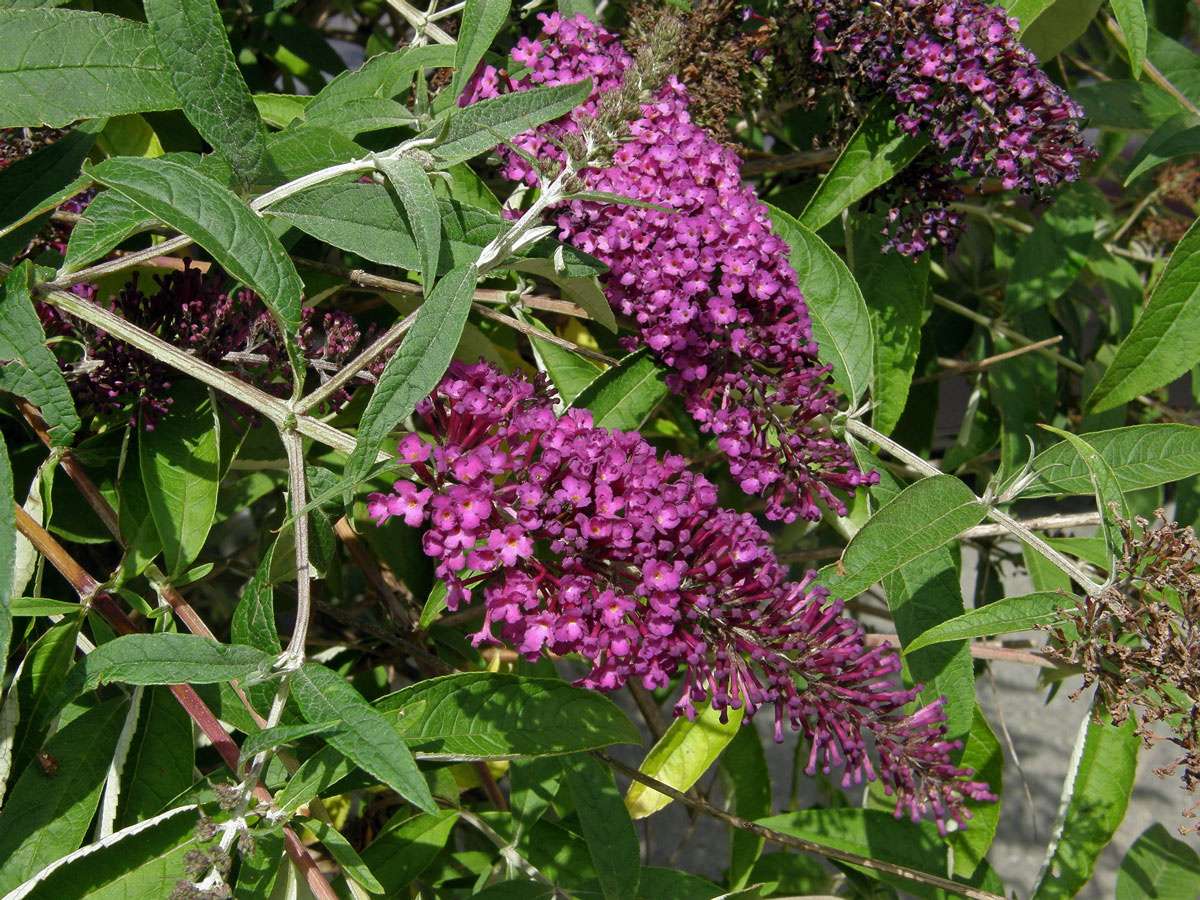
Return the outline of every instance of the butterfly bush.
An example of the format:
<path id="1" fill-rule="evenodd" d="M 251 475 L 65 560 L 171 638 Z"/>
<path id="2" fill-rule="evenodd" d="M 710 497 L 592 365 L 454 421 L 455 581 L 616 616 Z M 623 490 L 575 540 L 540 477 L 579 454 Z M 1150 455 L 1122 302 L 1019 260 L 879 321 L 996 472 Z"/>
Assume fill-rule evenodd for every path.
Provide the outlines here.
<path id="1" fill-rule="evenodd" d="M 714 434 L 736 480 L 745 492 L 765 498 L 768 519 L 819 519 L 818 501 L 842 515 L 846 506 L 831 488 L 848 491 L 878 479 L 855 468 L 847 447 L 832 438 L 820 420 L 837 410 L 825 377 L 831 369 L 818 362 L 808 311 L 788 260 L 789 247 L 773 230 L 765 207 L 739 178 L 737 157 L 690 120 L 688 91 L 672 77 L 656 92 L 612 154 L 611 166 L 585 169 L 579 174 L 586 189 L 623 195 L 661 209 L 575 198 L 550 213 L 561 238 L 602 259 L 610 268 L 603 281 L 613 309 L 637 322 L 638 336 L 624 339 L 626 350 L 644 345 L 671 370 L 666 380 L 704 432 Z M 522 38 L 512 56 L 528 70 L 521 79 L 503 81 L 494 67 L 483 68 L 463 103 L 494 96 L 503 91 L 577 82 L 590 75 L 595 85 L 591 98 L 571 115 L 519 136 L 513 144 L 527 155 L 501 148 L 503 176 L 532 186 L 538 184 L 538 167 L 564 159 L 563 143 L 578 139 L 581 124 L 604 112 L 604 96 L 620 89 L 633 61 L 615 36 L 581 16 L 569 18 L 542 14 L 543 32 L 537 40 Z"/>
<path id="2" fill-rule="evenodd" d="M 891 682 L 901 663 L 889 646 L 867 648 L 862 630 L 813 578 L 790 584 L 753 516 L 718 507 L 716 487 L 675 455 L 660 457 L 640 434 L 595 427 L 588 411 L 575 408 L 556 418 L 553 394 L 542 374 L 532 382 L 485 365 L 454 364 L 437 389 L 415 410 L 434 440 L 410 434 L 399 443 L 398 455 L 414 478 L 395 482 L 393 493 L 370 495 L 368 513 L 379 525 L 396 516 L 412 527 L 426 526 L 422 546 L 446 584 L 449 610 L 482 597 L 483 623 L 472 639 L 476 645 L 506 641 L 532 661 L 546 653 L 579 653 L 592 667 L 579 684 L 608 692 L 636 679 L 648 689 L 664 687 L 680 673 L 683 691 L 674 713 L 695 716 L 696 705 L 707 700 L 727 718 L 731 711 L 747 721 L 759 708 L 773 707 L 777 741 L 786 722 L 810 739 L 808 774 L 844 769 L 843 785 L 879 779 L 896 800 L 897 817 L 906 810 L 915 819 L 931 811 L 943 828 L 947 814 L 963 824 L 965 798 L 990 799 L 986 785 L 963 779 L 971 774 L 948 760 L 957 744 L 945 740 L 943 697 L 909 715 L 902 709 L 918 695 Z"/>
<path id="3" fill-rule="evenodd" d="M 159 338 L 215 366 L 233 367 L 241 377 L 278 393 L 280 378 L 288 374 L 285 348 L 275 322 L 252 290 L 229 291 L 225 276 L 217 271 L 203 272 L 186 261 L 183 269 L 153 278 L 159 290 L 152 293 L 141 291 L 137 273 L 110 302 L 110 309 Z M 46 303 L 36 304 L 46 334 L 76 346 L 81 358 L 60 361 L 76 402 L 89 404 L 102 413 L 131 409 L 131 420 L 149 429 L 171 408 L 172 367 L 103 330 L 79 322 Z M 363 336 L 351 316 L 338 310 L 324 312 L 305 306 L 297 339 L 303 356 L 320 369 L 336 369 L 349 359 L 360 344 Z M 84 283 L 71 289 L 88 300 L 95 300 L 96 286 Z M 337 410 L 350 399 L 343 389 L 330 398 L 329 408 Z M 379 358 L 365 371 L 376 378 L 387 359 Z"/>
<path id="4" fill-rule="evenodd" d="M 888 212 L 888 247 L 914 257 L 936 243 L 953 246 L 962 229 L 963 213 L 948 206 L 964 197 L 952 181 L 955 168 L 983 180 L 1045 199 L 1060 184 L 1078 179 L 1081 164 L 1097 154 L 1084 143 L 1078 124 L 1085 111 L 1039 69 L 1033 54 L 1018 41 L 1019 21 L 986 0 L 891 0 L 881 3 L 861 3 L 844 0 L 795 0 L 784 12 L 799 13 L 799 27 L 781 27 L 776 40 L 811 48 L 810 66 L 801 65 L 793 74 L 793 91 L 808 92 L 816 85 L 832 83 L 866 105 L 885 95 L 897 106 L 895 122 L 907 135 L 928 137 L 932 146 L 891 186 L 899 200 Z"/>

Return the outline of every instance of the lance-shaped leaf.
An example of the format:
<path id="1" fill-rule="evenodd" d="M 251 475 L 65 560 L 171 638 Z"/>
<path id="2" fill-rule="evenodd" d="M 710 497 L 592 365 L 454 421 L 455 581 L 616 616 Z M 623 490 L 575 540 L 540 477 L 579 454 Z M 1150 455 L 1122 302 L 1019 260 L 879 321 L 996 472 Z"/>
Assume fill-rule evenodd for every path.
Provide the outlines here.
<path id="1" fill-rule="evenodd" d="M 632 821 L 615 786 L 612 773 L 597 760 L 585 754 L 577 754 L 563 759 L 562 764 L 568 785 L 574 798 L 582 832 L 600 884 L 604 900 L 637 900 L 640 877 L 640 843 Z"/>
<path id="2" fill-rule="evenodd" d="M 1031 594 L 1003 598 L 933 626 L 905 646 L 902 652 L 906 654 L 937 643 L 1024 631 L 1052 622 L 1062 617 L 1062 610 L 1073 606 L 1073 597 L 1057 592 L 1036 592 Z"/>
<path id="3" fill-rule="evenodd" d="M 587 100 L 592 91 L 592 79 L 586 78 L 573 84 L 558 85 L 511 93 L 484 100 L 462 109 L 455 107 L 442 115 L 450 117 L 448 127 L 442 117 L 420 136 L 427 138 L 438 138 L 438 142 L 427 149 L 445 166 L 464 162 L 520 134 L 546 122 L 567 114 Z"/>
<path id="4" fill-rule="evenodd" d="M 181 575 L 200 553 L 214 521 L 220 477 L 219 443 L 220 439 L 220 419 L 208 389 L 197 382 L 185 382 L 175 387 L 172 405 L 167 415 L 158 421 L 153 430 L 139 430 L 138 441 L 140 469 L 146 497 L 161 543 L 168 574 L 175 578 Z"/>
<path id="5" fill-rule="evenodd" d="M 0 435 L 0 684 L 4 681 L 5 669 L 12 630 L 12 597 L 16 548 L 16 534 L 13 492 L 13 479 L 6 442 Z"/>
<path id="6" fill-rule="evenodd" d="M 87 209 L 73 228 L 69 238 L 61 274 L 71 274 L 105 255 L 130 236 L 150 228 L 158 221 L 132 200 L 117 191 L 105 191 L 98 194 L 89 204 Z"/>
<path id="7" fill-rule="evenodd" d="M 240 758 L 244 764 L 259 752 L 285 745 L 308 736 L 329 733 L 340 727 L 340 720 L 331 720 L 325 722 L 282 725 L 266 728 L 247 737 L 240 749 Z"/>
<path id="8" fill-rule="evenodd" d="M 479 672 L 444 676 L 426 680 L 376 701 L 376 708 L 388 714 L 407 743 L 427 758 L 480 760 L 555 755 L 599 748 L 618 743 L 640 743 L 640 737 L 629 719 L 605 696 L 555 680 Z"/>
<path id="9" fill-rule="evenodd" d="M 410 802 L 429 813 L 437 813 L 437 807 L 409 749 L 387 718 L 375 709 L 341 676 L 327 668 L 313 663 L 307 663 L 292 675 L 293 694 L 305 719 L 310 722 L 339 721 L 341 726 L 327 737 L 329 744 Z"/>
<path id="10" fill-rule="evenodd" d="M 1003 786 L 1004 753 L 998 740 L 979 706 L 975 704 L 972 724 L 958 763 L 973 770 L 972 779 L 987 784 L 996 801 L 966 799 L 965 806 L 971 815 L 969 826 L 952 833 L 948 839 L 954 849 L 954 874 L 965 879 L 970 879 L 984 859 L 995 837 L 1001 810 Z"/>
<path id="11" fill-rule="evenodd" d="M 1090 709 L 1085 715 L 1071 757 L 1049 846 L 1032 895 L 1035 900 L 1069 900 L 1091 879 L 1098 855 L 1109 843 L 1125 815 L 1136 772 L 1138 750 L 1142 742 L 1136 733 L 1135 717 L 1130 717 L 1120 726 L 1114 726 L 1106 714 L 1097 722 Z"/>
<path id="12" fill-rule="evenodd" d="M 459 97 L 468 79 L 472 76 L 506 19 L 510 6 L 509 0 L 466 0 L 458 33 L 454 63 L 455 73 L 451 88 L 452 96 Z"/>
<path id="13" fill-rule="evenodd" d="M 54 355 L 46 345 L 46 339 L 41 323 L 33 306 L 29 286 L 33 268 L 27 260 L 9 273 L 0 289 L 0 366 L 0 389 L 23 398 L 40 409 L 47 423 L 52 443 L 56 446 L 67 446 L 80 424 L 69 389 Z"/>
<path id="14" fill-rule="evenodd" d="M 324 846 L 335 859 L 346 877 L 356 882 L 371 893 L 385 893 L 385 888 L 379 882 L 348 840 L 334 827 L 311 817 L 302 817 L 303 824 Z"/>
<path id="15" fill-rule="evenodd" d="M 301 365 L 294 339 L 300 320 L 302 283 L 289 256 L 265 223 L 243 202 L 223 185 L 179 163 L 163 159 L 112 158 L 90 169 L 88 173 L 98 181 L 121 192 L 159 220 L 200 244 L 226 272 L 258 293 L 288 339 L 287 343 L 294 362 Z"/>
<path id="16" fill-rule="evenodd" d="M 90 150 L 105 120 L 96 120 L 81 125 L 49 144 L 10 164 L 0 171 L 0 236 L 5 236 L 21 225 L 56 207 L 87 186 L 87 180 L 79 177 L 80 166 Z M 27 230 L 23 229 L 1 245 L 10 253 L 23 248 L 28 239 Z M 9 243 L 20 245 L 8 248 Z"/>
<path id="17" fill-rule="evenodd" d="M 179 104 L 167 70 L 151 38 L 148 26 L 112 15 L 75 10 L 11 9 L 0 10 L 0 33 L 20 38 L 0 42 L 0 127 L 44 125 L 59 129 L 78 119 L 178 108 Z"/>
<path id="18" fill-rule="evenodd" d="M 886 504 L 855 534 L 843 554 L 839 564 L 844 574 L 834 574 L 829 569 L 823 570 L 823 579 L 834 595 L 852 598 L 900 567 L 947 543 L 963 531 L 979 523 L 986 513 L 986 508 L 965 484 L 953 476 L 939 475 L 923 479 L 906 488 Z"/>
<path id="19" fill-rule="evenodd" d="M 1085 434 L 1085 440 L 1113 471 L 1121 490 L 1132 491 L 1178 481 L 1200 472 L 1200 427 L 1174 423 L 1163 423 L 1123 427 Z M 1020 492 L 1024 498 L 1058 495 L 1081 495 L 1094 492 L 1088 467 L 1068 442 L 1063 441 L 1049 447 L 1035 458 L 1031 467 L 1032 482 Z M 1016 476 L 1006 484 L 1006 489 L 1012 487 L 1016 480 Z"/>
<path id="20" fill-rule="evenodd" d="M 266 149 L 264 125 L 235 60 L 219 10 L 214 0 L 144 0 L 144 7 L 152 38 L 169 72 L 184 113 L 209 144 L 227 160 L 243 184 L 250 184 L 264 160 Z"/>
<path id="21" fill-rule="evenodd" d="M 812 320 L 812 333 L 818 343 L 820 360 L 833 365 L 833 380 L 847 394 L 851 407 L 860 400 L 871 380 L 874 352 L 874 339 L 871 321 L 862 293 L 844 262 L 812 231 L 784 211 L 767 206 L 776 231 L 790 246 L 790 263 L 798 276 L 799 284 Z"/>
<path id="22" fill-rule="evenodd" d="M 0 896 L 7 893 L 51 863 L 81 847 L 96 808 L 125 717 L 127 702 L 122 699 L 115 699 L 75 717 L 47 741 L 43 749 L 56 766 L 56 777 L 50 778 L 37 763 L 28 764 L 14 786 L 0 815 L 0 857 L 5 863 L 0 868 Z"/>
<path id="23" fill-rule="evenodd" d="M 1094 18 L 1103 0 L 1017 0 L 1009 6 L 1009 14 L 1018 17 L 1021 24 L 1020 41 L 1043 62 L 1051 60 L 1083 33 Z"/>
<path id="24" fill-rule="evenodd" d="M 641 427 L 669 392 L 665 383 L 666 371 L 653 357 L 645 347 L 621 360 L 619 364 L 602 372 L 573 399 L 570 407 L 592 411 L 595 426 L 634 431 Z"/>
<path id="25" fill-rule="evenodd" d="M 403 813 L 397 815 L 362 853 L 362 858 L 384 887 L 388 896 L 395 896 L 410 885 L 434 860 L 447 843 L 458 820 L 458 812 L 446 810 L 435 814 L 419 814 L 410 818 L 402 818 Z"/>
<path id="26" fill-rule="evenodd" d="M 928 136 L 909 136 L 895 122 L 896 111 L 888 102 L 879 102 L 871 110 L 850 139 L 800 216 L 799 221 L 814 232 L 834 219 L 844 210 L 890 179 L 909 164 L 928 143 Z"/>
<path id="27" fill-rule="evenodd" d="M 305 125 L 323 125 L 345 133 L 372 130 L 382 127 L 390 127 L 402 120 L 413 121 L 412 113 L 392 99 L 410 85 L 414 74 L 428 68 L 446 68 L 454 65 L 455 46 L 433 44 L 417 48 L 411 47 L 370 57 L 357 71 L 341 73 L 322 89 L 304 108 Z"/>
<path id="28" fill-rule="evenodd" d="M 697 714 L 694 721 L 684 717 L 676 718 L 639 767 L 641 772 L 681 791 L 686 791 L 710 768 L 741 728 L 743 715 L 740 710 L 717 711 L 706 705 Z M 638 819 L 648 816 L 669 804 L 672 799 L 636 781 L 631 784 L 625 798 L 625 804 L 633 818 Z"/>
<path id="29" fill-rule="evenodd" d="M 194 724 L 187 712 L 166 687 L 152 687 L 146 690 L 141 706 L 139 722 L 121 772 L 121 794 L 117 822 L 118 827 L 130 826 L 147 819 L 164 809 L 192 785 L 195 763 Z"/>
<path id="30" fill-rule="evenodd" d="M 420 308 L 413 323 L 396 352 L 388 362 L 361 418 L 356 448 L 346 465 L 346 481 L 356 481 L 370 470 L 383 443 L 396 426 L 412 413 L 417 403 L 432 392 L 447 370 L 464 329 L 477 281 L 477 269 L 472 263 L 452 270 L 440 281 Z"/>
<path id="31" fill-rule="evenodd" d="M 1073 447 L 1088 470 L 1101 518 L 1101 527 L 1111 559 L 1116 559 L 1123 542 L 1117 518 L 1127 523 L 1132 522 L 1132 516 L 1113 470 L 1098 452 L 1083 438 L 1066 431 L 1049 426 L 1042 427 L 1062 437 Z M 1111 563 L 1108 567 L 1112 572 L 1114 568 Z"/>
<path id="32" fill-rule="evenodd" d="M 1131 159 L 1124 183 L 1127 186 L 1141 175 L 1172 159 L 1182 156 L 1189 156 L 1200 151 L 1200 115 L 1185 111 L 1173 116 L 1160 126 L 1141 146 Z"/>
<path id="33" fill-rule="evenodd" d="M 1126 48 L 1130 59 L 1131 73 L 1135 80 L 1139 79 L 1146 59 L 1148 36 L 1148 24 L 1144 0 L 1110 0 L 1124 39 Z"/>
<path id="34" fill-rule="evenodd" d="M 63 685 L 62 693 L 66 700 L 107 683 L 121 683 L 134 685 L 207 684 L 239 679 L 268 672 L 275 658 L 250 646 L 225 644 L 199 635 L 165 632 L 152 634 L 133 634 L 121 636 L 96 648 L 73 667 Z"/>
<path id="35" fill-rule="evenodd" d="M 380 159 L 379 164 L 392 188 L 400 199 L 410 223 L 410 228 L 422 261 L 421 267 L 423 291 L 427 298 L 437 277 L 441 240 L 441 221 L 438 200 L 429 181 L 429 176 L 421 166 L 410 157 Z"/>
<path id="36" fill-rule="evenodd" d="M 1115 896 L 1117 900 L 1192 900 L 1200 894 L 1200 857 L 1192 847 L 1175 837 L 1159 822 L 1145 830 L 1130 848 L 1118 869 Z"/>
<path id="37" fill-rule="evenodd" d="M 1178 243 L 1163 273 L 1132 330 L 1118 348 L 1115 357 L 1087 400 L 1088 411 L 1097 412 L 1112 408 L 1171 382 L 1200 361 L 1200 342 L 1194 339 L 1200 327 L 1200 227 L 1194 222 Z"/>

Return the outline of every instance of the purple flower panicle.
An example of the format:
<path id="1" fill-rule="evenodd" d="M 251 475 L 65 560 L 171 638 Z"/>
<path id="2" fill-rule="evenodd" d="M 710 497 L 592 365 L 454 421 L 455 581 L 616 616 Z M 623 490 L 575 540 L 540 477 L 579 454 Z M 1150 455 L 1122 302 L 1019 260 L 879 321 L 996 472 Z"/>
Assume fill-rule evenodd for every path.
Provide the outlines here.
<path id="1" fill-rule="evenodd" d="M 788 258 L 789 246 L 773 232 L 766 208 L 740 179 L 737 157 L 690 120 L 687 90 L 672 77 L 629 127 L 629 139 L 616 150 L 611 168 L 583 170 L 585 187 L 646 201 L 670 211 L 575 199 L 551 213 L 561 238 L 600 258 L 611 270 L 604 278 L 607 297 L 616 311 L 635 320 L 640 333 L 624 342 L 628 350 L 645 344 L 671 371 L 666 380 L 704 432 L 716 435 L 736 480 L 746 492 L 767 499 L 766 516 L 785 521 L 819 518 L 818 501 L 842 515 L 846 507 L 830 488 L 848 491 L 878 479 L 855 468 L 847 447 L 831 438 L 820 419 L 837 411 L 811 332 L 811 321 Z M 515 138 L 514 144 L 540 160 L 562 160 L 561 137 L 579 133 L 578 121 L 597 113 L 603 93 L 619 88 L 632 61 L 615 36 L 581 16 L 566 18 L 557 13 L 540 16 L 545 28 L 538 40 L 521 39 L 512 57 L 529 68 L 524 78 L 506 84 L 510 90 L 577 82 L 590 75 L 596 86 L 591 98 L 571 115 Z M 538 175 L 524 157 L 503 147 L 500 152 L 504 176 L 534 186 Z M 494 69 L 484 68 L 475 80 L 472 99 L 497 95 L 503 85 Z"/>
<path id="2" fill-rule="evenodd" d="M 398 457 L 415 479 L 396 481 L 394 493 L 370 495 L 367 513 L 380 525 L 395 516 L 415 527 L 428 523 L 422 543 L 448 587 L 447 603 L 451 611 L 481 596 L 485 613 L 474 644 L 507 642 L 528 658 L 576 652 L 592 665 L 581 685 L 611 691 L 636 678 L 647 688 L 665 687 L 678 674 L 683 688 L 675 713 L 694 716 L 695 705 L 709 699 L 713 708 L 748 719 L 761 707 L 773 707 L 778 741 L 785 721 L 810 740 L 809 774 L 844 769 L 844 785 L 879 779 L 897 798 L 896 812 L 965 820 L 964 798 L 989 799 L 988 786 L 964 780 L 970 773 L 948 761 L 957 744 L 946 741 L 942 699 L 906 716 L 903 709 L 918 693 L 892 683 L 900 661 L 888 646 L 867 648 L 863 631 L 812 578 L 789 584 L 755 518 L 717 506 L 717 489 L 676 455 L 659 456 L 639 434 L 594 427 L 589 412 L 575 409 L 556 419 L 552 395 L 543 376 L 531 382 L 484 365 L 454 365 L 433 394 L 416 407 L 434 442 L 410 434 L 399 443 Z"/>
<path id="3" fill-rule="evenodd" d="M 899 107 L 895 123 L 910 135 L 929 135 L 932 148 L 917 159 L 896 186 L 901 200 L 887 213 L 890 248 L 914 257 L 936 243 L 953 246 L 962 228 L 963 214 L 947 207 L 963 197 L 951 179 L 956 168 L 982 181 L 993 178 L 1004 187 L 1045 198 L 1057 185 L 1078 179 L 1082 162 L 1095 157 L 1095 151 L 1084 143 L 1078 124 L 1085 111 L 1039 69 L 1035 57 L 1018 41 L 1019 23 L 1000 6 L 981 0 L 888 0 L 882 3 L 862 3 L 843 0 L 799 0 L 793 5 L 806 15 L 814 67 L 798 74 L 797 91 L 811 91 L 815 79 L 834 80 L 868 104 L 884 93 Z"/>

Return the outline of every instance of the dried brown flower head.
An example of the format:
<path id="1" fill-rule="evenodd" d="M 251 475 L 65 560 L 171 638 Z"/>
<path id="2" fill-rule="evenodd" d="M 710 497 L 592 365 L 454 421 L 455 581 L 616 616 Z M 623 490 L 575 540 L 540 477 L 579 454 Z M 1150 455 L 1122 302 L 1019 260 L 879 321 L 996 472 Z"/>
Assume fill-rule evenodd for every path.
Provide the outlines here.
<path id="1" fill-rule="evenodd" d="M 1116 518 L 1124 541 L 1115 582 L 1099 596 L 1083 599 L 1063 624 L 1049 629 L 1056 641 L 1047 651 L 1049 656 L 1084 668 L 1084 685 L 1071 695 L 1073 700 L 1093 685 L 1118 726 L 1132 715 L 1137 716 L 1137 731 L 1148 747 L 1164 739 L 1178 746 L 1183 753 L 1172 763 L 1155 771 L 1164 778 L 1181 770 L 1182 785 L 1192 793 L 1200 782 L 1200 630 L 1200 545 L 1192 529 L 1167 520 L 1161 508 L 1153 525 L 1139 516 L 1132 523 Z M 1194 817 L 1195 805 L 1183 815 Z"/>

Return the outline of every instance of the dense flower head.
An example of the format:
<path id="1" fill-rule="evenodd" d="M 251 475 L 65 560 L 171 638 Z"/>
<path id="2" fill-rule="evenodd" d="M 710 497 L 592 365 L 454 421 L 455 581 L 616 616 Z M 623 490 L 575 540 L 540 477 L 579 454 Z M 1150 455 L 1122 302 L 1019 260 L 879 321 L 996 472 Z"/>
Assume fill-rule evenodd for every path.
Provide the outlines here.
<path id="1" fill-rule="evenodd" d="M 739 178 L 737 157 L 689 119 L 687 90 L 672 77 L 642 108 L 643 117 L 630 123 L 628 138 L 615 152 L 612 167 L 585 169 L 581 174 L 587 188 L 634 198 L 662 209 L 574 199 L 551 213 L 561 237 L 610 265 L 603 282 L 614 309 L 637 322 L 639 336 L 625 339 L 627 350 L 644 345 L 671 370 L 666 381 L 704 431 L 716 435 L 736 480 L 746 492 L 766 498 L 769 519 L 819 518 L 818 500 L 841 514 L 846 506 L 829 488 L 848 490 L 874 480 L 854 467 L 847 448 L 830 437 L 819 420 L 837 410 L 811 332 L 811 321 L 788 258 L 789 248 L 774 232 L 765 207 Z M 561 138 L 579 133 L 579 122 L 597 113 L 604 93 L 618 88 L 632 61 L 614 36 L 583 17 L 566 18 L 557 13 L 540 16 L 544 26 L 538 40 L 521 39 L 512 56 L 528 68 L 525 76 L 508 84 L 509 90 L 576 82 L 590 75 L 596 85 L 590 99 L 571 115 L 520 136 L 513 143 L 539 160 L 562 160 Z M 539 175 L 523 155 L 502 148 L 503 175 L 535 185 Z M 502 88 L 497 72 L 487 67 L 476 78 L 472 99 L 493 96 Z"/>
<path id="2" fill-rule="evenodd" d="M 581 685 L 611 691 L 636 678 L 647 688 L 664 687 L 679 674 L 683 691 L 674 711 L 692 716 L 698 703 L 748 719 L 761 707 L 773 707 L 778 740 L 785 721 L 810 739 L 809 773 L 844 769 L 844 785 L 880 778 L 897 800 L 897 813 L 949 815 L 962 822 L 964 797 L 988 798 L 987 786 L 962 780 L 969 773 L 950 764 L 941 699 L 907 716 L 903 709 L 918 693 L 893 684 L 900 660 L 886 645 L 868 650 L 862 630 L 812 578 L 790 584 L 754 517 L 718 507 L 716 487 L 677 456 L 660 456 L 640 435 L 596 427 L 585 409 L 554 415 L 554 399 L 543 377 L 506 376 L 491 366 L 454 364 L 435 392 L 416 408 L 434 440 L 410 434 L 399 443 L 398 456 L 414 479 L 397 481 L 391 494 L 371 494 L 367 512 L 379 525 L 396 516 L 412 527 L 426 525 L 422 545 L 448 586 L 447 603 L 452 610 L 481 596 L 485 610 L 474 644 L 507 642 L 532 660 L 546 653 L 578 653 L 592 666 Z"/>
<path id="3" fill-rule="evenodd" d="M 240 376 L 269 390 L 282 390 L 277 380 L 287 372 L 286 355 L 278 329 L 255 293 L 249 290 L 229 291 L 224 276 L 215 271 L 205 273 L 185 261 L 184 269 L 153 277 L 158 289 L 153 294 L 141 291 L 137 272 L 109 305 L 134 325 L 215 366 L 234 367 Z M 173 368 L 107 332 L 74 321 L 46 303 L 37 304 L 44 330 L 50 337 L 76 344 L 81 358 L 69 361 L 64 351 L 61 363 L 77 402 L 92 404 L 99 412 L 112 412 L 132 406 L 131 420 L 150 428 L 170 409 Z M 361 334 L 352 317 L 340 311 L 321 311 L 305 306 L 297 336 L 302 354 L 320 371 L 337 370 L 359 347 Z M 95 286 L 81 283 L 72 290 L 88 299 L 95 299 Z M 336 410 L 349 399 L 349 394 L 343 390 L 330 398 L 329 405 Z M 384 358 L 366 373 L 377 375 Z"/>
<path id="4" fill-rule="evenodd" d="M 962 196 L 951 180 L 955 167 L 980 180 L 995 179 L 1004 187 L 1045 198 L 1060 182 L 1077 180 L 1081 163 L 1096 154 L 1083 141 L 1078 125 L 1085 112 L 1038 68 L 1036 58 L 1018 41 L 1019 23 L 1000 6 L 981 0 L 887 0 L 881 3 L 861 3 L 844 0 L 794 0 L 784 10 L 799 11 L 812 65 L 795 71 L 794 90 L 811 92 L 815 83 L 832 80 L 867 106 L 884 93 L 897 105 L 896 124 L 909 134 L 929 136 L 931 147 L 912 164 L 911 183 L 892 186 L 901 200 L 888 213 L 889 246 L 907 255 L 917 255 L 936 242 L 952 246 L 962 226 L 962 214 L 946 207 Z M 777 38 L 782 42 L 796 42 L 796 30 L 784 28 Z"/>

